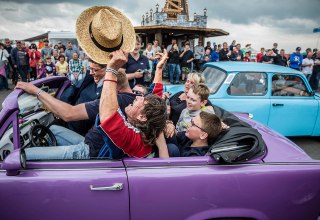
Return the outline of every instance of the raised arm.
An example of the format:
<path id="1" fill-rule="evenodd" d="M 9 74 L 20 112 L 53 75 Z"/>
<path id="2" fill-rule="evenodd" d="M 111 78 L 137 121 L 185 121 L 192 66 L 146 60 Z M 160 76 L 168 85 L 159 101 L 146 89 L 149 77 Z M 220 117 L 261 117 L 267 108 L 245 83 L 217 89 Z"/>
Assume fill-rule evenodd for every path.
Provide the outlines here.
<path id="1" fill-rule="evenodd" d="M 160 59 L 159 63 L 157 64 L 154 78 L 153 83 L 162 83 L 162 77 L 163 69 L 167 61 L 168 57 L 168 53 L 166 49 L 165 48 L 163 53 L 157 53 L 156 55 L 156 59 Z"/>
<path id="2" fill-rule="evenodd" d="M 99 112 L 100 121 L 101 123 L 107 119 L 115 113 L 119 107 L 119 106 L 117 98 L 117 81 L 116 72 L 127 62 L 128 58 L 128 54 L 123 52 L 122 50 L 113 51 L 110 55 L 112 58 L 109 62 L 107 66 L 103 89 L 101 95 L 100 101 Z"/>

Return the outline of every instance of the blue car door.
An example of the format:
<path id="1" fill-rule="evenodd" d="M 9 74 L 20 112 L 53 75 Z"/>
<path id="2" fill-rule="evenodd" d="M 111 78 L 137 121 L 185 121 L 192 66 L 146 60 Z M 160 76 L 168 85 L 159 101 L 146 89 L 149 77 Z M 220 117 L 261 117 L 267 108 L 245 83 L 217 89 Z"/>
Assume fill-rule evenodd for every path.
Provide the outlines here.
<path id="1" fill-rule="evenodd" d="M 317 120 L 319 108 L 319 101 L 309 92 L 303 77 L 299 76 L 295 76 L 287 74 L 275 74 L 272 78 L 272 85 L 271 100 L 270 115 L 268 123 L 268 126 L 282 134 L 286 136 L 295 136 L 312 135 L 314 130 L 315 124 Z"/>

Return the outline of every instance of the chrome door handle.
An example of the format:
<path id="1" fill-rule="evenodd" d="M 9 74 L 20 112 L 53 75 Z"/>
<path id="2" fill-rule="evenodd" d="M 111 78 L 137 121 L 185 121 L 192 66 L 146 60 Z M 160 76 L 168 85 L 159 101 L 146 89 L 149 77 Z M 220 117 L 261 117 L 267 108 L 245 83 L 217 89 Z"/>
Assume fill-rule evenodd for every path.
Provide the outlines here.
<path id="1" fill-rule="evenodd" d="M 284 104 L 273 103 L 272 106 L 276 107 L 277 106 L 284 106 Z"/>
<path id="2" fill-rule="evenodd" d="M 90 185 L 90 190 L 93 191 L 119 191 L 123 189 L 123 183 L 116 183 L 112 186 L 108 187 L 95 187 L 92 185 Z"/>

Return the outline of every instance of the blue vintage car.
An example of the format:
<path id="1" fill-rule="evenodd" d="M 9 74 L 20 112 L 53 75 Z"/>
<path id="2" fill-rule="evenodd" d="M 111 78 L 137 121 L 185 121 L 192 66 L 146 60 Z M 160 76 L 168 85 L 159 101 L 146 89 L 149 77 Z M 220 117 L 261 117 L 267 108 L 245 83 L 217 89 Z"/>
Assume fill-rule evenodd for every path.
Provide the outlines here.
<path id="1" fill-rule="evenodd" d="M 92 158 L 88 160 L 52 160 L 26 161 L 24 149 L 42 144 L 47 146 L 55 143 L 46 128 L 55 116 L 46 110 L 45 106 L 34 96 L 26 94 L 19 90 L 15 90 L 5 99 L 0 117 L 0 220 L 28 219 L 39 220 L 75 219 L 79 220 L 122 219 L 140 220 L 147 219 L 188 219 L 192 220 L 205 219 L 227 219 L 264 220 L 287 219 L 293 220 L 310 219 L 319 219 L 320 207 L 320 162 L 312 159 L 302 150 L 290 141 L 261 124 L 248 118 L 246 114 L 237 114 L 237 119 L 234 115 L 224 112 L 223 117 L 230 117 L 236 124 L 245 122 L 249 124 L 246 129 L 258 131 L 259 136 L 240 135 L 241 142 L 231 141 L 229 146 L 211 149 L 208 156 L 161 159 L 157 158 L 125 158 L 118 160 Z M 69 83 L 65 77 L 52 77 L 32 83 L 58 98 Z M 249 153 L 240 160 L 226 162 L 229 158 L 240 154 Z M 264 141 L 257 141 L 254 137 L 261 137 Z M 238 126 L 232 127 L 227 133 Z M 253 148 L 250 143 L 256 144 Z M 253 149 L 259 150 L 258 154 Z"/>
<path id="2" fill-rule="evenodd" d="M 206 83 L 210 89 L 211 93 L 208 99 L 214 104 L 232 112 L 243 112 L 250 113 L 253 117 L 253 119 L 260 122 L 285 136 L 320 136 L 320 96 L 312 90 L 306 78 L 301 72 L 285 67 L 274 65 L 257 63 L 235 62 L 214 62 L 206 64 L 203 73 Z M 166 90 L 173 94 L 184 89 L 182 85 L 174 85 L 176 86 L 167 85 Z"/>

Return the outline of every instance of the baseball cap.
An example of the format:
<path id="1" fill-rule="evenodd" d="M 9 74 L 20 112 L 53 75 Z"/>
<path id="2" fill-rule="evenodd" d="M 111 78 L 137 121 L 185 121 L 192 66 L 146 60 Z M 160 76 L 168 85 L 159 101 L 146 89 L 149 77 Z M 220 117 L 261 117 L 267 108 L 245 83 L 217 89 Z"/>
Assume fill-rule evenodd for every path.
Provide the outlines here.
<path id="1" fill-rule="evenodd" d="M 62 42 L 60 41 L 56 42 L 59 44 L 62 44 Z"/>
<path id="2" fill-rule="evenodd" d="M 296 50 L 300 51 L 301 49 L 301 47 L 297 47 Z"/>

